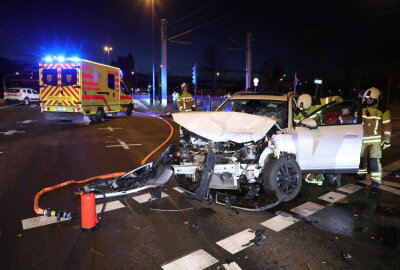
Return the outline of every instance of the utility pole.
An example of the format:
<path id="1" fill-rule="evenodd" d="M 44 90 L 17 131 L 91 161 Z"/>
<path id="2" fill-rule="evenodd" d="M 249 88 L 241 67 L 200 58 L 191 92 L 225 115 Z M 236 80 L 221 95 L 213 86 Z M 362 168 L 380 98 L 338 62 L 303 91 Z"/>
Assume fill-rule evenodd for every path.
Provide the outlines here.
<path id="1" fill-rule="evenodd" d="M 252 66 L 252 52 L 253 42 L 254 38 L 252 33 L 248 32 L 247 34 L 246 51 L 246 92 L 247 90 L 247 89 L 251 88 Z"/>
<path id="2" fill-rule="evenodd" d="M 153 92 L 152 105 L 155 106 L 156 104 L 156 91 L 155 74 L 155 65 L 154 61 L 155 57 L 154 52 L 154 0 L 152 0 L 152 94 Z"/>
<path id="3" fill-rule="evenodd" d="M 161 22 L 161 66 L 162 64 L 161 71 L 161 103 L 162 107 L 166 107 L 167 105 L 167 23 L 168 23 L 166 19 L 162 19 Z"/>

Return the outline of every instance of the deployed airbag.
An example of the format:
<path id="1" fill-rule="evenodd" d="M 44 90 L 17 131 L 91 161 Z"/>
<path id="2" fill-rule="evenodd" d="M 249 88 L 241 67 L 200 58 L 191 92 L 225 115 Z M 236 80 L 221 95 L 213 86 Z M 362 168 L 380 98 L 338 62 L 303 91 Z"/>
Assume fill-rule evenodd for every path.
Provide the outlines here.
<path id="1" fill-rule="evenodd" d="M 276 120 L 269 117 L 237 112 L 183 112 L 172 114 L 174 121 L 186 129 L 200 136 L 212 141 L 217 142 L 234 141 L 232 142 L 241 143 L 253 141 L 255 142 L 263 138 L 276 122 Z"/>

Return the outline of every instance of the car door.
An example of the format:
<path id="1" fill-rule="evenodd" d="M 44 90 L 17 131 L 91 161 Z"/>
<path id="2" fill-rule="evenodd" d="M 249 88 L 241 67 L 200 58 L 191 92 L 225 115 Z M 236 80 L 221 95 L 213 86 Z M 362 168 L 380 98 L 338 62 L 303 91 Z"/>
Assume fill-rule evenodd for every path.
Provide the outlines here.
<path id="1" fill-rule="evenodd" d="M 346 102 L 330 104 L 322 107 L 308 117 L 315 119 L 318 125 L 315 129 L 299 126 L 295 128 L 298 138 L 298 154 L 297 159 L 302 170 L 309 171 L 326 171 L 347 172 L 352 173 L 357 171 L 359 165 L 363 134 L 363 128 L 361 122 L 360 106 L 358 102 L 354 101 L 344 101 Z"/>

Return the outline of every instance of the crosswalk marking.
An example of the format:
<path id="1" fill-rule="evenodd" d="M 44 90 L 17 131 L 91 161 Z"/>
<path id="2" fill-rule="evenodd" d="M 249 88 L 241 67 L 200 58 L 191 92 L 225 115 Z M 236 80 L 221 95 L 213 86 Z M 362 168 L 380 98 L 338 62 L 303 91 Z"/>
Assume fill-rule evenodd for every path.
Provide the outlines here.
<path id="1" fill-rule="evenodd" d="M 222 240 L 221 240 L 215 243 L 232 254 L 234 254 L 254 244 L 252 243 L 251 242 L 248 246 L 247 244 L 255 237 L 255 233 L 250 231 L 250 229 L 245 229 L 247 230 L 242 231 Z"/>
<path id="2" fill-rule="evenodd" d="M 335 192 L 330 192 L 328 193 L 323 195 L 319 197 L 318 198 L 325 201 L 332 203 L 334 203 L 346 197 L 346 195 Z"/>
<path id="3" fill-rule="evenodd" d="M 387 181 L 383 181 L 382 184 L 388 186 L 396 187 L 400 188 L 400 183 L 393 182 Z"/>
<path id="4" fill-rule="evenodd" d="M 324 206 L 311 202 L 307 202 L 294 208 L 290 210 L 290 211 L 306 217 L 311 215 L 323 209 L 324 207 Z"/>
<path id="5" fill-rule="evenodd" d="M 291 216 L 289 217 L 285 217 L 278 215 L 261 223 L 260 224 L 265 227 L 266 227 L 274 231 L 278 232 L 290 226 L 299 221 L 299 220 Z"/>
<path id="6" fill-rule="evenodd" d="M 55 217 L 37 216 L 37 217 L 30 218 L 22 220 L 22 224 L 23 230 L 25 230 L 37 227 L 48 225 L 55 223 L 66 221 L 70 220 L 62 218 L 60 221 L 57 221 L 57 217 Z M 120 201 L 111 201 L 113 202 L 108 202 L 106 205 L 105 212 L 125 207 Z M 100 212 L 103 205 L 104 204 L 99 204 L 97 205 L 96 206 L 96 212 L 98 213 Z"/>
<path id="7" fill-rule="evenodd" d="M 235 262 L 233 262 L 229 264 L 225 263 L 227 264 L 223 264 L 224 269 L 227 270 L 241 270 L 241 269 L 237 263 Z"/>
<path id="8" fill-rule="evenodd" d="M 400 190 L 389 186 L 384 185 L 380 185 L 379 188 L 380 189 L 385 191 L 390 192 L 397 195 L 400 195 Z"/>
<path id="9" fill-rule="evenodd" d="M 151 201 L 151 195 L 150 193 L 146 193 L 146 194 L 139 195 L 137 196 L 133 196 L 132 199 L 133 199 L 139 203 L 144 203 L 149 201 L 150 199 Z M 161 194 L 161 198 L 164 198 L 169 196 L 169 195 L 163 192 Z"/>
<path id="10" fill-rule="evenodd" d="M 162 266 L 162 269 L 167 270 L 201 270 L 209 267 L 214 264 L 218 262 L 218 260 L 212 256 L 202 249 L 200 249 L 176 260 Z"/>
<path id="11" fill-rule="evenodd" d="M 345 185 L 337 189 L 339 191 L 345 192 L 346 193 L 351 194 L 358 191 L 363 188 L 363 187 L 356 185 L 352 184 L 349 184 Z"/>

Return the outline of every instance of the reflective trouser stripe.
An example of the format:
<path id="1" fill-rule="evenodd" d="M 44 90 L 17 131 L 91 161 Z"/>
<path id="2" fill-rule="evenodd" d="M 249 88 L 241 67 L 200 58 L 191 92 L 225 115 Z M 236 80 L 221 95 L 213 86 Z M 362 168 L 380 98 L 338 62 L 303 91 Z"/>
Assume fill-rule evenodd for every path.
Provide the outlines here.
<path id="1" fill-rule="evenodd" d="M 382 170 L 380 162 L 380 159 L 376 158 L 370 158 L 371 180 L 376 181 L 376 182 L 381 183 L 382 181 Z"/>

